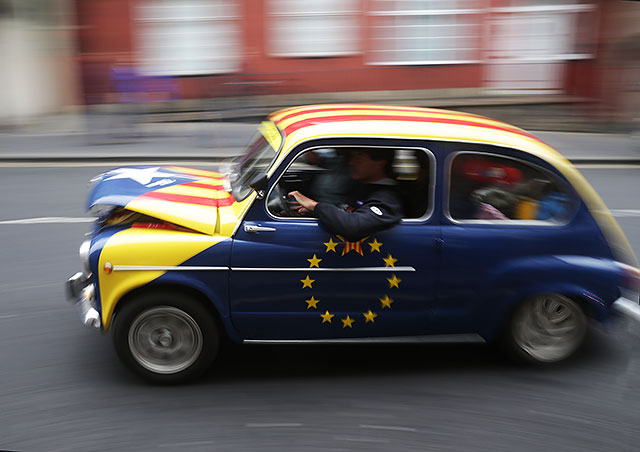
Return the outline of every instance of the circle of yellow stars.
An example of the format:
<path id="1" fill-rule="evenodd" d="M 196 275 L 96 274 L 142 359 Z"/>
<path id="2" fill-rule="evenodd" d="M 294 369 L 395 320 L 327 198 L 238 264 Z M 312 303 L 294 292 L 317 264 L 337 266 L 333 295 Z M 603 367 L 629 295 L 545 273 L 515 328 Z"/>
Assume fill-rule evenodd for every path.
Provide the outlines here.
<path id="1" fill-rule="evenodd" d="M 369 252 L 372 253 L 376 252 L 382 254 L 380 249 L 383 243 L 374 238 L 372 241 L 366 242 L 370 237 L 366 237 L 356 242 L 349 242 L 340 236 L 337 236 L 344 244 L 342 255 L 347 254 L 352 251 L 364 256 L 363 247 L 365 243 L 370 247 Z M 387 309 L 391 309 L 394 300 L 386 293 L 385 296 L 379 299 L 381 310 Z M 370 323 L 375 323 L 375 320 L 379 315 L 369 308 L 368 312 L 362 312 L 363 318 L 365 324 Z M 323 243 L 326 248 L 325 253 L 333 252 L 337 253 L 336 247 L 341 243 L 333 241 L 333 237 L 330 237 L 329 241 Z M 389 289 L 398 288 L 402 280 L 398 278 L 394 273 L 390 278 L 387 278 Z M 385 268 L 394 267 L 397 260 L 390 253 L 381 259 L 385 264 Z M 320 268 L 319 264 L 323 260 L 314 253 L 312 258 L 306 259 L 309 263 L 309 268 Z M 312 296 L 304 301 L 307 303 L 307 309 L 313 309 L 317 310 L 320 300 Z M 307 288 L 312 289 L 315 281 L 308 274 L 304 279 L 300 280 L 303 289 Z M 350 328 L 357 321 L 348 315 L 344 318 L 340 318 L 343 328 Z M 331 324 L 335 315 L 330 313 L 328 309 L 325 313 L 320 315 L 323 324 L 327 323 Z"/>

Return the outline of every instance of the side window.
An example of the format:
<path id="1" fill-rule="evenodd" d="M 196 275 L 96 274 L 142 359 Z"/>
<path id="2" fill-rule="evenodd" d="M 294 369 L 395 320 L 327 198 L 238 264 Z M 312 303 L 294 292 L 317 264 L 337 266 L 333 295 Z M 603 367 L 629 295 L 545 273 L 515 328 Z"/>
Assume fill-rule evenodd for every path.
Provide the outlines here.
<path id="1" fill-rule="evenodd" d="M 424 149 L 398 149 L 396 153 L 394 168 L 395 173 L 403 203 L 405 219 L 414 219 L 425 217 L 432 207 L 432 202 L 433 164 L 429 153 Z"/>
<path id="2" fill-rule="evenodd" d="M 567 221 L 573 213 L 574 200 L 566 185 L 551 173 L 522 161 L 499 156 L 476 153 L 462 153 L 454 157 L 450 168 L 450 186 L 448 204 L 449 215 L 455 220 L 537 220 L 557 223 Z"/>
<path id="3" fill-rule="evenodd" d="M 316 201 L 329 203 L 348 210 L 357 206 L 358 196 L 365 188 L 352 169 L 351 160 L 356 153 L 373 150 L 377 153 L 386 153 L 393 156 L 392 168 L 388 170 L 389 177 L 380 183 L 393 185 L 402 201 L 404 212 L 403 218 L 408 219 L 424 217 L 431 207 L 432 191 L 432 160 L 424 149 L 407 149 L 355 147 L 336 146 L 329 148 L 314 148 L 299 154 L 282 175 L 269 194 L 267 201 L 267 209 L 274 217 L 297 217 L 295 206 L 287 197 L 288 193 L 295 190 Z"/>

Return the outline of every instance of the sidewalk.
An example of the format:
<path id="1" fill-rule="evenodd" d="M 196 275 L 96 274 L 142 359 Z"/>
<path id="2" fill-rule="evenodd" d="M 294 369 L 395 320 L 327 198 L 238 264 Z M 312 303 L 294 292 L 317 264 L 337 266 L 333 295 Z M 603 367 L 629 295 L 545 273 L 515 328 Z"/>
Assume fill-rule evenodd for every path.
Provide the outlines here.
<path id="1" fill-rule="evenodd" d="M 84 132 L 84 124 L 63 127 L 55 124 L 50 125 L 49 129 L 41 128 L 39 133 L 0 133 L 0 162 L 102 161 L 109 162 L 134 161 L 138 162 L 170 160 L 218 162 L 243 152 L 255 133 L 257 123 L 211 122 L 184 122 L 180 123 L 140 123 L 131 129 L 119 127 L 95 132 L 100 128 L 93 128 L 91 133 Z M 613 134 L 570 132 L 531 131 L 575 163 L 627 163 L 640 164 L 640 140 L 628 134 Z"/>

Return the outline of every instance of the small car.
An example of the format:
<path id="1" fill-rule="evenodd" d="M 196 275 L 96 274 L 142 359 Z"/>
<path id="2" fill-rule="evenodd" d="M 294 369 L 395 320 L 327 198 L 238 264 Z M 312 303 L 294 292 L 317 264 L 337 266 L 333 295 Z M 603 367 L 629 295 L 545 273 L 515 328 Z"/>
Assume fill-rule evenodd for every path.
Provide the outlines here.
<path id="1" fill-rule="evenodd" d="M 67 280 L 68 297 L 77 304 L 83 323 L 106 334 L 110 330 L 119 358 L 136 373 L 152 382 L 179 382 L 202 375 L 212 364 L 225 338 L 237 343 L 355 343 L 433 341 L 499 341 L 515 356 L 534 363 L 555 363 L 570 357 L 583 342 L 589 319 L 606 320 L 615 305 L 636 306 L 640 273 L 632 248 L 599 197 L 575 167 L 544 142 L 520 128 L 473 114 L 425 108 L 348 104 L 290 107 L 272 114 L 259 126 L 252 144 L 222 172 L 176 166 L 131 166 L 108 171 L 92 180 L 87 209 L 97 218 L 91 234 L 80 246 L 82 270 Z M 341 199 L 353 192 L 355 182 L 349 178 L 350 154 L 375 149 L 393 157 L 393 187 L 402 203 L 403 217 L 397 224 L 354 238 L 334 233 L 314 216 L 301 214 L 289 195 L 293 191 L 340 206 Z"/>

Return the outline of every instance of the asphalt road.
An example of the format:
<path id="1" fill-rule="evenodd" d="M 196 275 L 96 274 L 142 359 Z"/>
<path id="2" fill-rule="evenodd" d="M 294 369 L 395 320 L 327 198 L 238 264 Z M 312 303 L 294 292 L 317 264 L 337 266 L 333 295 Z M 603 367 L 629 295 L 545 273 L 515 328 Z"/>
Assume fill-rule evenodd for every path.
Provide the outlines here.
<path id="1" fill-rule="evenodd" d="M 222 358 L 220 366 L 196 384 L 178 387 L 146 386 L 120 365 L 109 339 L 82 327 L 72 306 L 64 301 L 63 281 L 79 269 L 77 249 L 90 224 L 81 222 L 88 178 L 106 168 L 64 165 L 59 167 L 0 167 L 0 245 L 0 449 L 19 451 L 117 450 L 156 451 L 388 451 L 564 451 L 632 452 L 640 445 L 640 324 L 623 319 L 592 329 L 587 345 L 568 363 L 548 368 L 515 367 L 483 345 L 448 345 L 345 347 L 231 347 Z M 640 167 L 581 169 L 617 216 L 636 253 L 640 256 Z"/>

